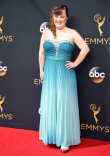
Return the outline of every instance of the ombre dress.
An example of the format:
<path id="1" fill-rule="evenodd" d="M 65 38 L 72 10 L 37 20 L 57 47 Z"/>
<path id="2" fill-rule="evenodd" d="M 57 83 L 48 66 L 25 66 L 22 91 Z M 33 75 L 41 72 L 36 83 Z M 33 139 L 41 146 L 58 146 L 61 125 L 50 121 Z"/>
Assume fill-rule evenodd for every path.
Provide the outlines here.
<path id="1" fill-rule="evenodd" d="M 40 108 L 41 116 L 40 114 L 39 133 L 39 140 L 43 141 L 45 145 L 50 144 L 56 144 L 56 146 L 61 147 L 59 146 L 65 147 L 73 145 L 76 145 L 80 143 L 80 128 L 79 111 L 78 102 L 77 87 L 77 83 L 76 74 L 74 68 L 67 70 L 66 66 L 65 66 L 70 59 L 74 48 L 74 44 L 68 40 L 57 41 L 51 40 L 46 40 L 43 45 L 44 49 L 45 58 L 44 69 L 44 76 L 42 86 L 40 104 Z"/>

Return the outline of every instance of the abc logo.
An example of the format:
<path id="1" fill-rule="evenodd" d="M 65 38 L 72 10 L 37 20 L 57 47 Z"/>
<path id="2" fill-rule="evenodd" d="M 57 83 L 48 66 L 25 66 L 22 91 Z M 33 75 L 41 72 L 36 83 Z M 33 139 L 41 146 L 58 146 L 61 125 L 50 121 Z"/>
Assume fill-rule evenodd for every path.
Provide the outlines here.
<path id="1" fill-rule="evenodd" d="M 91 69 L 89 73 L 89 76 L 92 81 L 96 83 L 99 83 L 103 81 L 105 77 L 105 73 L 104 72 L 100 72 L 100 67 L 95 67 Z"/>
<path id="2" fill-rule="evenodd" d="M 0 76 L 4 76 L 5 75 L 7 71 L 7 67 L 5 66 L 1 66 L 1 64 L 4 62 L 0 61 L 0 72 Z"/>
<path id="3" fill-rule="evenodd" d="M 5 65 L 4 67 L 0 66 L 0 71 L 7 71 L 7 67 Z"/>
<path id="4" fill-rule="evenodd" d="M 40 27 L 40 32 L 43 33 L 44 31 L 44 30 L 48 29 L 48 26 L 49 22 L 44 22 Z"/>

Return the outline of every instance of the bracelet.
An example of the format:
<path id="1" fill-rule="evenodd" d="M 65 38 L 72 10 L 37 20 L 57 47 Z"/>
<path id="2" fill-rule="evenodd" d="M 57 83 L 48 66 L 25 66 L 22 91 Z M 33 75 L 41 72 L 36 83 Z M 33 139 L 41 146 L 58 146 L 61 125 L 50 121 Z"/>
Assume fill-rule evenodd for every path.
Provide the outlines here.
<path id="1" fill-rule="evenodd" d="M 75 69 L 75 63 L 73 61 L 74 67 Z"/>
<path id="2" fill-rule="evenodd" d="M 41 114 L 41 109 L 39 107 L 38 113 Z"/>

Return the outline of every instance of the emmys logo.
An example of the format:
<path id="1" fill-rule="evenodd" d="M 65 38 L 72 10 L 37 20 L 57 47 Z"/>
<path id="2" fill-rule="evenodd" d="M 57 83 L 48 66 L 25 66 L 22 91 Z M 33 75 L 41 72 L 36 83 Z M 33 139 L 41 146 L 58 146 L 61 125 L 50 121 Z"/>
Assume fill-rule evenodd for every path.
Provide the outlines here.
<path id="1" fill-rule="evenodd" d="M 3 23 L 3 15 L 1 18 L 0 25 Z M 1 27 L 0 28 L 0 34 L 4 34 L 1 32 L 3 31 Z"/>
<path id="2" fill-rule="evenodd" d="M 5 98 L 4 96 L 0 102 L 0 109 L 2 113 L 3 111 L 3 107 L 1 106 L 3 103 Z M 1 96 L 0 94 L 0 98 L 1 100 Z"/>
<path id="3" fill-rule="evenodd" d="M 102 21 L 100 23 L 99 20 L 101 20 L 101 15 L 100 14 L 96 14 L 94 17 L 94 21 L 96 21 L 98 25 L 98 29 L 100 33 L 100 36 L 104 36 L 102 34 L 103 32 L 100 27 L 104 24 L 105 20 L 105 17 L 107 16 L 104 16 Z"/>
<path id="4" fill-rule="evenodd" d="M 13 41 L 12 37 L 15 37 L 10 35 L 10 36 L 5 35 L 7 36 L 3 35 L 1 37 L 0 35 L 0 40 L 5 41 L 13 42 L 11 41 Z M 2 15 L 0 22 L 0 26 L 3 22 L 3 16 Z M 3 34 L 3 31 L 1 27 L 0 28 L 0 34 Z"/>
<path id="5" fill-rule="evenodd" d="M 98 72 L 100 71 L 100 67 L 95 67 L 91 69 L 89 73 L 89 76 L 91 80 L 95 83 L 99 83 L 103 81 L 105 77 L 105 73 L 103 72 Z"/>
<path id="6" fill-rule="evenodd" d="M 93 112 L 94 116 L 94 118 L 97 125 L 98 120 L 96 116 L 99 112 L 101 107 L 100 105 L 96 111 L 97 106 L 95 104 L 91 104 L 90 107 L 90 108 Z"/>
<path id="7" fill-rule="evenodd" d="M 109 133 L 110 129 L 109 131 L 109 126 L 104 126 L 106 125 L 103 126 L 99 125 L 95 125 L 98 124 L 98 118 L 96 116 L 100 111 L 101 106 L 100 105 L 97 109 L 97 106 L 94 104 L 90 104 L 90 108 L 93 112 L 93 116 L 95 120 L 95 123 L 97 124 L 92 124 L 88 125 L 90 124 L 81 123 L 81 129 L 84 130 L 88 130 L 95 131 L 100 132 L 98 131 L 102 132 Z"/>
<path id="8" fill-rule="evenodd" d="M 41 79 L 34 79 L 34 83 L 35 85 L 39 85 L 44 82 L 41 81 Z"/>
<path id="9" fill-rule="evenodd" d="M 40 32 L 43 33 L 44 31 L 44 30 L 48 29 L 48 26 L 49 22 L 44 22 L 40 27 Z"/>
<path id="10" fill-rule="evenodd" d="M 97 44 L 98 45 L 99 44 L 103 44 L 101 45 L 105 44 L 108 45 L 106 44 L 110 44 L 110 40 L 109 42 L 110 38 L 104 38 L 106 37 L 102 38 L 93 38 L 95 39 L 91 38 L 85 38 L 85 42 L 88 44 L 92 44 L 92 43 L 96 45 Z M 105 20 L 106 16 L 103 17 L 102 21 L 100 21 L 101 19 L 101 15 L 100 14 L 96 14 L 94 17 L 94 21 L 97 22 L 98 26 L 98 29 L 100 36 L 103 36 L 103 30 L 102 32 L 101 27 L 105 22 Z"/>
<path id="11" fill-rule="evenodd" d="M 6 114 L 2 113 L 1 115 L 0 113 L 0 116 L 3 120 L 4 119 L 12 120 L 12 116 L 14 115 L 10 114 Z M 0 111 L 3 112 L 3 109 L 2 104 L 4 103 L 5 97 L 2 98 L 0 94 Z"/>
<path id="12" fill-rule="evenodd" d="M 3 63 L 4 62 L 0 61 L 0 76 L 4 76 L 5 75 L 7 71 L 7 67 L 2 65 Z"/>

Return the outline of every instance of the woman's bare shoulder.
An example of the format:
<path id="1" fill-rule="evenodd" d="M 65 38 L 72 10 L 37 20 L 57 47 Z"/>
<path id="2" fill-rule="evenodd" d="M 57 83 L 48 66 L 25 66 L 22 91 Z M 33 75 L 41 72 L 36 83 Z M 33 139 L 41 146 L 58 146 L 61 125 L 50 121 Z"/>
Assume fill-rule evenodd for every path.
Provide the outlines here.
<path id="1" fill-rule="evenodd" d="M 68 28 L 68 29 L 70 32 L 71 33 L 79 33 L 74 29 Z"/>
<path id="2" fill-rule="evenodd" d="M 79 33 L 74 29 L 72 29 L 67 27 L 67 31 L 72 35 L 77 35 Z"/>
<path id="3" fill-rule="evenodd" d="M 50 33 L 50 29 L 45 29 L 43 33 L 46 35 L 48 33 Z"/>
<path id="4" fill-rule="evenodd" d="M 46 39 L 48 34 L 50 33 L 50 29 L 45 29 L 43 32 L 44 38 Z"/>
<path id="5" fill-rule="evenodd" d="M 71 33 L 74 35 L 78 35 L 79 34 L 77 30 L 73 29 L 71 29 Z"/>

